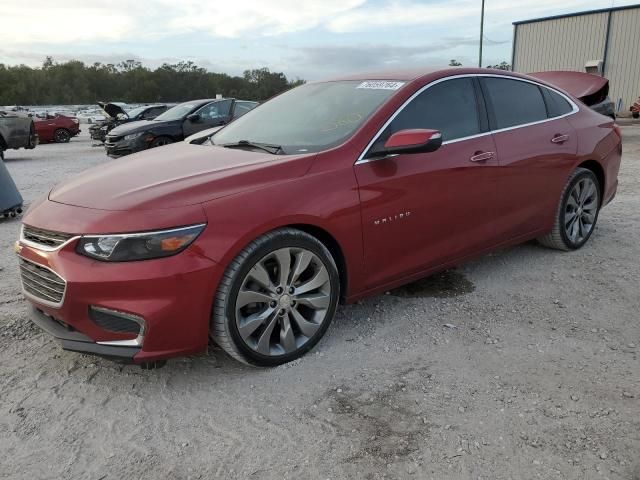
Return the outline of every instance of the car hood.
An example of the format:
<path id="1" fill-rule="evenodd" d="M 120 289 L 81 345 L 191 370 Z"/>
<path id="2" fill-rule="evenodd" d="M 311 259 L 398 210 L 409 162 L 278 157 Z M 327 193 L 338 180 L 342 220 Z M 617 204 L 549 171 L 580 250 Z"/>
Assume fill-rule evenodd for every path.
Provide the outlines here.
<path id="1" fill-rule="evenodd" d="M 117 118 L 118 114 L 123 114 L 128 117 L 127 113 L 124 109 L 122 103 L 118 102 L 111 102 L 107 103 L 101 102 L 97 102 L 97 103 L 106 115 L 113 118 Z"/>
<path id="2" fill-rule="evenodd" d="M 559 88 L 590 105 L 597 102 L 588 103 L 591 97 L 600 97 L 602 92 L 604 97 L 608 94 L 609 80 L 603 77 L 583 72 L 567 71 L 550 71 L 531 73 L 529 75 Z"/>
<path id="3" fill-rule="evenodd" d="M 118 126 L 110 131 L 109 134 L 113 136 L 122 136 L 145 131 L 155 126 L 162 125 L 164 122 L 158 122 L 151 120 L 137 120 L 139 121 L 128 122 L 124 124 Z"/>
<path id="4" fill-rule="evenodd" d="M 196 204 L 274 183 L 297 178 L 306 174 L 316 154 L 296 155 L 273 155 L 266 152 L 250 151 L 212 146 L 191 145 L 181 142 L 128 156 L 91 169 L 82 174 L 55 187 L 49 194 L 49 199 L 54 202 L 81 207 L 105 210 L 139 210 L 172 208 Z"/>

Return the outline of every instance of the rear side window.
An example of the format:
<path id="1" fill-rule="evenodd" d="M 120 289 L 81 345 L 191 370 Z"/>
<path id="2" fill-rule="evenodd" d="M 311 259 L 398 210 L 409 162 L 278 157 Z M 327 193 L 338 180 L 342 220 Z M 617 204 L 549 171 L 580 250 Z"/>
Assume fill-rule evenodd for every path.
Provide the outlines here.
<path id="1" fill-rule="evenodd" d="M 546 88 L 542 88 L 545 98 L 547 105 L 548 110 L 549 118 L 553 118 L 561 116 L 570 113 L 573 109 L 572 105 L 564 98 L 557 93 L 551 90 Z"/>
<path id="2" fill-rule="evenodd" d="M 380 151 L 386 141 L 392 134 L 405 129 L 432 129 L 439 130 L 443 136 L 443 141 L 449 141 L 478 134 L 481 132 L 476 97 L 472 79 L 468 78 L 461 78 L 444 81 L 428 88 L 408 104 L 398 115 L 384 131 L 372 147 L 371 153 Z"/>
<path id="3" fill-rule="evenodd" d="M 495 116 L 495 129 L 502 129 L 535 122 L 547 119 L 547 111 L 541 90 L 536 84 L 515 80 L 488 77 L 482 79 L 485 91 Z"/>

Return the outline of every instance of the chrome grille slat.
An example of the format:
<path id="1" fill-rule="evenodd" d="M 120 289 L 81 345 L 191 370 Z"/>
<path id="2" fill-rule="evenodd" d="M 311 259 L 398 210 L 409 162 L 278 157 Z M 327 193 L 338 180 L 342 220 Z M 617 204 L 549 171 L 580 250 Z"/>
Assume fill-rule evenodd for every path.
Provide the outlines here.
<path id="1" fill-rule="evenodd" d="M 63 244 L 73 237 L 73 235 L 34 228 L 27 225 L 23 225 L 22 238 L 27 241 L 48 248 L 56 248 Z"/>
<path id="2" fill-rule="evenodd" d="M 63 302 L 66 290 L 66 281 L 54 272 L 48 268 L 20 257 L 20 266 L 21 278 L 23 289 L 26 295 L 31 297 L 35 300 L 44 304 L 56 307 L 60 306 Z"/>
<path id="3" fill-rule="evenodd" d="M 61 290 L 55 288 L 47 285 L 26 275 L 22 278 L 26 281 L 28 281 L 36 284 L 43 288 L 44 288 L 56 294 L 63 294 L 65 289 L 63 285 Z"/>
<path id="4" fill-rule="evenodd" d="M 23 280 L 23 284 L 25 288 L 28 292 L 33 294 L 37 296 L 43 297 L 47 300 L 58 303 L 60 300 L 58 296 L 51 295 L 28 283 Z"/>
<path id="5" fill-rule="evenodd" d="M 44 280 L 54 283 L 63 287 L 65 286 L 65 282 L 57 280 L 41 274 L 36 271 L 30 269 L 30 268 L 20 264 L 20 268 L 29 274 L 31 274 L 39 277 L 43 279 Z"/>

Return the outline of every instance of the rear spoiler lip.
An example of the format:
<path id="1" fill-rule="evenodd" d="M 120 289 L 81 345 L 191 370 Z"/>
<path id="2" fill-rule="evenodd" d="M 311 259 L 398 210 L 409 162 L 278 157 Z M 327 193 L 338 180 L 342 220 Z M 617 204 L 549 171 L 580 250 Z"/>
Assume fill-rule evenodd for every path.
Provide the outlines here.
<path id="1" fill-rule="evenodd" d="M 584 101 L 587 97 L 600 93 L 603 89 L 607 90 L 604 96 L 608 95 L 609 80 L 603 77 L 584 72 L 570 71 L 549 71 L 545 72 L 537 72 L 527 74 L 532 77 L 543 81 L 562 90 L 579 99 Z"/>

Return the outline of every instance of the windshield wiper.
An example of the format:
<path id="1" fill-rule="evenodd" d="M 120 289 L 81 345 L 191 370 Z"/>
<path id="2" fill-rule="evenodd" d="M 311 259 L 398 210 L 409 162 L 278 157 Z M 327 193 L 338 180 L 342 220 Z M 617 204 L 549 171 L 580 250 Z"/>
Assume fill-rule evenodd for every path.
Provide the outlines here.
<path id="1" fill-rule="evenodd" d="M 278 145 L 274 145 L 265 143 L 252 142 L 247 140 L 240 140 L 239 142 L 233 143 L 222 144 L 221 146 L 227 148 L 255 148 L 260 149 L 272 154 L 278 154 L 282 151 L 282 147 Z"/>

